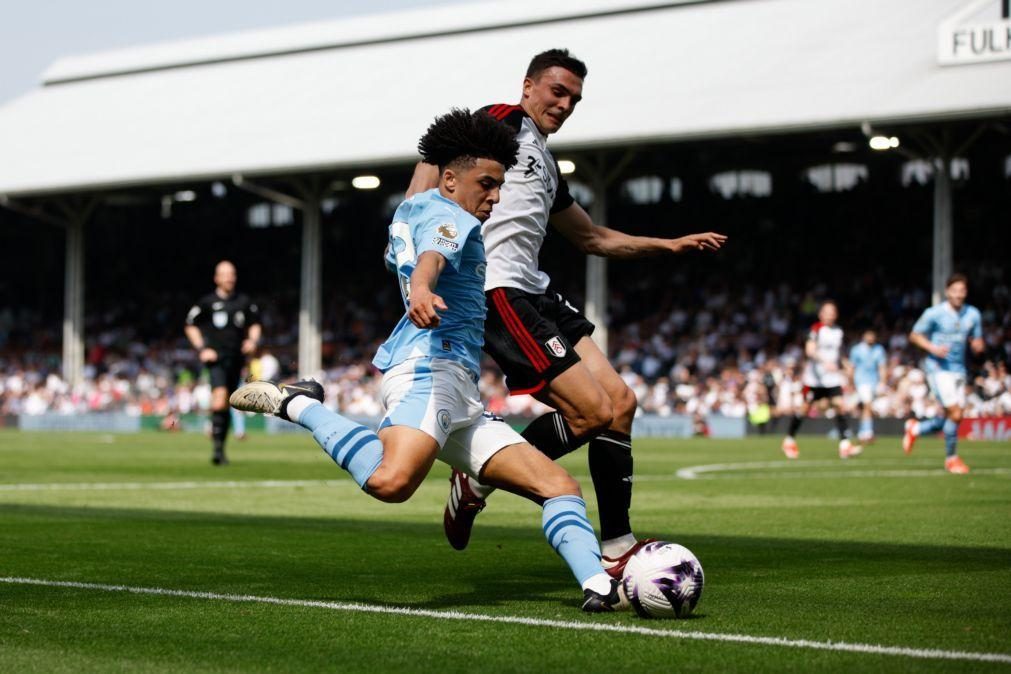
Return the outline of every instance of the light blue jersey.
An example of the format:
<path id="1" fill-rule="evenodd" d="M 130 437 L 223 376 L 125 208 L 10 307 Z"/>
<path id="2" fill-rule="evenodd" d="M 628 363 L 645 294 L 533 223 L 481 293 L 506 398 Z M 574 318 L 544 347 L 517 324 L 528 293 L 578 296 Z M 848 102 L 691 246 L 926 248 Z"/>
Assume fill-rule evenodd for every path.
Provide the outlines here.
<path id="1" fill-rule="evenodd" d="M 948 356 L 941 358 L 928 353 L 924 360 L 924 368 L 928 373 L 949 372 L 966 375 L 966 346 L 969 339 L 982 338 L 981 314 L 977 308 L 965 304 L 958 312 L 946 301 L 925 310 L 914 326 L 912 331 L 924 335 L 932 344 L 949 346 Z"/>
<path id="2" fill-rule="evenodd" d="M 400 204 L 389 228 L 389 246 L 386 256 L 386 265 L 397 273 L 405 306 L 409 304 L 411 275 L 421 254 L 433 250 L 446 258 L 447 264 L 439 278 L 434 292 L 443 298 L 448 308 L 440 313 L 441 321 L 438 327 L 431 329 L 420 329 L 413 324 L 405 313 L 387 340 L 382 344 L 372 362 L 383 373 L 410 358 L 439 358 L 457 361 L 466 367 L 475 377 L 479 376 L 486 310 L 484 287 L 486 261 L 480 221 L 452 201 L 440 195 L 437 188 L 416 195 Z"/>
<path id="3" fill-rule="evenodd" d="M 880 367 L 887 362 L 885 350 L 881 344 L 869 345 L 862 341 L 852 347 L 849 355 L 849 359 L 854 371 L 854 385 L 858 386 L 865 385 L 876 386 L 880 379 Z"/>

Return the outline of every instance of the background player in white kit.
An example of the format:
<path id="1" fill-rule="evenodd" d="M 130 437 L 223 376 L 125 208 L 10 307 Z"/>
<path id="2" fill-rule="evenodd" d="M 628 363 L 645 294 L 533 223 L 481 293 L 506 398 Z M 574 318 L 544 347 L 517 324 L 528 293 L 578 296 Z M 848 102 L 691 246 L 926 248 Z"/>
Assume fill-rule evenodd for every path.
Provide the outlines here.
<path id="1" fill-rule="evenodd" d="M 594 224 L 583 208 L 575 203 L 547 145 L 548 136 L 558 132 L 581 100 L 587 66 L 564 49 L 552 49 L 533 56 L 524 78 L 520 103 L 490 105 L 485 110 L 511 128 L 520 144 L 519 162 L 508 172 L 500 203 L 482 228 L 488 259 L 485 348 L 503 371 L 511 394 L 530 394 L 556 410 L 537 419 L 523 431 L 524 438 L 554 460 L 588 442 L 589 466 L 597 497 L 605 568 L 619 578 L 629 556 L 644 543 L 633 536 L 629 518 L 632 487 L 632 422 L 637 406 L 636 397 L 590 338 L 595 327 L 571 303 L 549 287 L 550 279 L 539 267 L 538 259 L 549 222 L 584 254 L 623 258 L 719 249 L 727 237 L 711 232 L 670 239 L 634 236 Z M 490 490 L 455 472 L 443 521 L 448 540 L 457 550 L 466 547 L 474 520 Z M 431 187 L 437 175 L 434 167 L 418 164 L 408 194 Z"/>
<path id="2" fill-rule="evenodd" d="M 946 448 L 945 470 L 950 473 L 966 474 L 970 469 L 957 454 L 958 426 L 961 420 L 966 401 L 966 343 L 977 353 L 982 353 L 986 347 L 982 335 L 981 315 L 978 309 L 965 303 L 967 295 L 967 278 L 961 274 L 956 274 L 948 279 L 945 293 L 946 301 L 927 309 L 916 322 L 909 336 L 909 342 L 926 352 L 923 364 L 932 393 L 944 409 L 944 415 L 918 421 L 912 418 L 906 422 L 903 449 L 909 455 L 918 436 L 943 430 Z"/>
<path id="3" fill-rule="evenodd" d="M 821 303 L 818 314 L 819 321 L 812 326 L 805 344 L 805 354 L 807 358 L 803 375 L 805 397 L 800 409 L 794 412 L 787 435 L 782 444 L 782 450 L 788 458 L 795 459 L 800 455 L 795 436 L 812 405 L 817 405 L 821 410 L 833 409 L 840 439 L 839 446 L 839 457 L 845 459 L 860 454 L 863 448 L 851 442 L 848 418 L 844 405 L 842 388 L 845 380 L 841 355 L 844 337 L 843 332 L 836 324 L 838 313 L 837 305 L 829 299 Z"/>

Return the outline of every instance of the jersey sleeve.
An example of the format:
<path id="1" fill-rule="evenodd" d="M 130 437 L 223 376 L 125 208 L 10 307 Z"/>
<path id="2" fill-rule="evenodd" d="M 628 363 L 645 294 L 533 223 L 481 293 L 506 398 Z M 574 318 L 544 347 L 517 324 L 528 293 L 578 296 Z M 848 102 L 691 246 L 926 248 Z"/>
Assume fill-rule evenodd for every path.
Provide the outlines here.
<path id="1" fill-rule="evenodd" d="M 207 315 L 207 311 L 202 300 L 192 306 L 186 316 L 185 325 L 190 326 L 198 326 L 205 321 L 205 316 Z"/>
<path id="2" fill-rule="evenodd" d="M 566 180 L 562 177 L 556 160 L 556 175 L 558 175 L 558 184 L 552 205 L 550 209 L 550 214 L 555 214 L 568 208 L 574 203 L 574 199 L 571 195 Z"/>
<path id="3" fill-rule="evenodd" d="M 848 354 L 848 360 L 855 365 L 858 361 L 858 349 L 859 343 L 851 347 Z"/>
<path id="4" fill-rule="evenodd" d="M 973 315 L 973 325 L 970 334 L 970 338 L 975 339 L 979 339 L 983 338 L 982 323 L 981 315 L 978 310 L 974 310 Z"/>
<path id="5" fill-rule="evenodd" d="M 928 337 L 932 334 L 934 327 L 934 322 L 932 312 L 929 308 L 924 312 L 916 322 L 911 331 Z"/>
<path id="6" fill-rule="evenodd" d="M 454 269 L 459 271 L 465 243 L 471 233 L 479 223 L 475 218 L 472 222 L 461 223 L 449 216 L 434 215 L 417 226 L 413 236 L 418 258 L 425 252 L 436 252 L 443 256 Z"/>
<path id="7" fill-rule="evenodd" d="M 247 308 L 246 312 L 248 316 L 247 325 L 254 325 L 260 323 L 260 312 L 257 304 L 251 300 L 247 300 Z"/>

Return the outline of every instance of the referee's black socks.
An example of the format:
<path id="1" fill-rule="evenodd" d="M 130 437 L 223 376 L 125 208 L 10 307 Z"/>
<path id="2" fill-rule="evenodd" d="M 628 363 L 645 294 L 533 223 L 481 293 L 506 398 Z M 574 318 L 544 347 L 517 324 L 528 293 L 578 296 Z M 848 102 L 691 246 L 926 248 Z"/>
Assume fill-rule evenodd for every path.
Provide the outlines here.
<path id="1" fill-rule="evenodd" d="M 224 454 L 224 447 L 230 423 L 230 413 L 228 409 L 219 411 L 212 411 L 211 415 L 212 427 L 212 436 L 214 456 L 223 458 Z"/>

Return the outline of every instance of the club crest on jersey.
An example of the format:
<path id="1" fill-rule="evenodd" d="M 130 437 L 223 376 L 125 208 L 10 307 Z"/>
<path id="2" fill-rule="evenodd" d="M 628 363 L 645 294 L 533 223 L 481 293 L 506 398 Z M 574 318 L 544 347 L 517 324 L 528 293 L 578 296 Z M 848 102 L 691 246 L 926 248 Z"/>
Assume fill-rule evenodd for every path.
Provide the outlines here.
<path id="1" fill-rule="evenodd" d="M 451 420 L 450 413 L 445 409 L 440 409 L 437 414 L 437 420 L 439 425 L 445 433 L 449 433 L 451 426 Z"/>
<path id="2" fill-rule="evenodd" d="M 442 237 L 437 236 L 433 238 L 433 243 L 438 246 L 445 248 L 451 251 L 456 252 L 459 248 L 459 244 Z"/>
<path id="3" fill-rule="evenodd" d="M 447 223 L 440 225 L 437 229 L 438 233 L 444 237 L 448 239 L 455 239 L 458 235 L 458 231 L 456 227 L 453 223 Z"/>
<path id="4" fill-rule="evenodd" d="M 554 356 L 560 358 L 566 356 L 567 350 L 560 338 L 556 336 L 545 342 L 545 345 Z"/>

